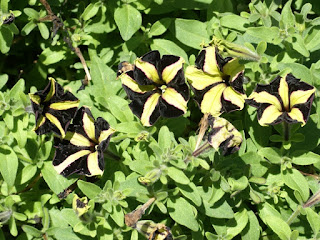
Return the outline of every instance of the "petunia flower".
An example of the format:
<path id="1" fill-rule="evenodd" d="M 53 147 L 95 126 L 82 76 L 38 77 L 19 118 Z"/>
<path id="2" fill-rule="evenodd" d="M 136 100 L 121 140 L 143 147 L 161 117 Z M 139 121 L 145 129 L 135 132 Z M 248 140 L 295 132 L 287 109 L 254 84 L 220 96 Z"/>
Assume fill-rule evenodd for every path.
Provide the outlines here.
<path id="1" fill-rule="evenodd" d="M 188 81 L 190 83 L 195 94 L 195 98 L 203 114 L 208 113 L 215 117 L 220 115 L 225 112 L 229 112 L 243 109 L 246 96 L 243 87 L 244 77 L 243 79 L 244 66 L 240 64 L 237 58 L 227 58 L 223 59 L 219 54 L 214 46 L 210 46 L 203 49 L 200 53 L 195 62 L 195 66 L 188 66 L 185 74 Z"/>
<path id="2" fill-rule="evenodd" d="M 180 57 L 172 55 L 165 55 L 160 58 L 160 53 L 157 51 L 152 51 L 135 60 L 134 69 L 124 72 L 119 76 L 122 82 L 122 84 L 131 102 L 129 106 L 134 114 L 140 118 L 143 125 L 146 126 L 151 126 L 158 120 L 160 116 L 169 118 L 181 116 L 186 112 L 190 93 L 183 74 L 183 66 L 184 60 Z M 122 68 L 123 64 L 118 65 Z"/>
<path id="3" fill-rule="evenodd" d="M 100 117 L 95 120 L 92 115 L 90 110 L 85 107 L 81 107 L 78 111 L 72 123 L 69 127 L 65 138 L 61 139 L 55 138 L 55 144 L 56 152 L 53 161 L 53 166 L 58 173 L 66 177 L 74 173 L 90 176 L 97 175 L 102 175 L 104 170 L 104 151 L 107 147 L 109 143 L 111 135 L 116 131 L 110 127 L 107 121 Z"/>
<path id="4" fill-rule="evenodd" d="M 55 133 L 64 137 L 67 129 L 72 119 L 75 115 L 77 108 L 79 104 L 79 100 L 69 91 L 65 92 L 64 91 L 61 85 L 56 82 L 53 78 L 49 78 L 49 83 L 44 90 L 40 91 L 33 94 L 29 94 L 33 111 L 35 114 L 36 127 L 33 129 L 38 135 L 47 133 L 51 131 Z"/>
<path id="5" fill-rule="evenodd" d="M 309 118 L 312 102 L 314 98 L 315 88 L 307 83 L 303 82 L 296 78 L 292 74 L 288 74 L 282 77 L 279 76 L 274 79 L 270 84 L 266 85 L 257 84 L 257 85 L 254 91 L 249 97 L 247 103 L 257 108 L 257 116 L 259 124 L 263 126 L 277 124 L 283 121 L 290 123 L 300 123 L 304 126 Z"/>
<path id="6" fill-rule="evenodd" d="M 223 155 L 228 155 L 233 153 L 239 150 L 242 142 L 242 136 L 240 133 L 230 122 L 223 118 L 219 117 L 215 117 L 209 116 L 208 119 L 209 126 L 211 127 L 211 131 L 209 131 L 208 136 L 208 141 L 211 146 L 217 150 L 221 149 Z"/>

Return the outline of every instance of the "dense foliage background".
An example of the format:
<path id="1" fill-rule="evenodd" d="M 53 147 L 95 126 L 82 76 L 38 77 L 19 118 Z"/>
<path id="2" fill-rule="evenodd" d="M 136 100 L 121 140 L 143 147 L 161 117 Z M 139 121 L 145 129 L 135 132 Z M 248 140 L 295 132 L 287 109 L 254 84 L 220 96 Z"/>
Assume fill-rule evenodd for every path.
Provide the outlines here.
<path id="1" fill-rule="evenodd" d="M 320 131 L 320 105 L 317 91 L 308 123 L 302 128 L 297 124 L 292 127 L 290 141 L 282 142 L 282 130 L 280 126 L 261 127 L 257 122 L 255 109 L 247 106 L 244 110 L 224 115 L 243 134 L 243 142 L 239 152 L 225 157 L 212 149 L 197 157 L 191 157 L 195 145 L 198 126 L 202 114 L 193 100 L 188 102 L 188 111 L 184 116 L 174 119 L 162 119 L 151 127 L 144 127 L 129 109 L 127 99 L 120 80 L 116 78 L 117 66 L 122 60 L 131 62 L 151 50 L 159 50 L 161 54 L 171 54 L 183 57 L 187 65 L 192 65 L 203 44 L 208 44 L 213 36 L 247 47 L 261 56 L 259 61 L 244 61 L 246 79 L 245 88 L 248 96 L 257 83 L 268 83 L 280 72 L 290 72 L 298 78 L 318 88 L 320 81 L 320 6 L 317 0 L 282 1 L 278 0 L 142 0 L 112 1 L 100 0 L 90 1 L 46 0 L 53 12 L 48 16 L 46 1 L 33 0 L 25 1 L 1 0 L 0 21 L 0 187 L 0 239 L 146 239 L 124 223 L 124 216 L 154 196 L 156 200 L 142 218 L 169 226 L 175 239 L 320 239 L 320 225 L 319 206 L 301 208 L 319 189 L 320 151 L 319 143 Z M 28 95 L 44 88 L 48 83 L 48 76 L 54 77 L 62 86 L 80 98 L 80 105 L 89 106 L 94 116 L 105 118 L 117 132 L 113 136 L 105 157 L 106 167 L 102 177 L 80 179 L 76 176 L 65 178 L 57 174 L 52 166 L 54 152 L 52 135 L 38 136 L 31 130 L 35 125 Z M 72 207 L 72 201 L 75 193 L 89 199 L 89 210 L 84 217 L 78 217 Z M 155 173 L 160 179 L 149 186 L 142 185 L 137 178 Z M 64 199 L 56 196 L 74 183 L 74 191 Z M 91 76 L 89 81 L 79 57 L 82 54 Z M 82 85 L 88 83 L 85 90 L 77 91 Z"/>

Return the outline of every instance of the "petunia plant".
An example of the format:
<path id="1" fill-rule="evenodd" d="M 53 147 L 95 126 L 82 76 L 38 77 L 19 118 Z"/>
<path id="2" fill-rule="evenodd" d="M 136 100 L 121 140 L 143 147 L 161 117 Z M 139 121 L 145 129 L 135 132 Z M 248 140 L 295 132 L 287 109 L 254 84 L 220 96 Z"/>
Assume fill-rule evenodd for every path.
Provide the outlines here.
<path id="1" fill-rule="evenodd" d="M 107 147 L 109 143 L 111 135 L 116 131 L 110 127 L 107 121 L 100 117 L 95 120 L 92 115 L 88 107 L 81 107 L 77 112 L 72 124 L 70 125 L 65 138 L 55 138 L 55 143 L 54 145 L 56 149 L 55 155 L 53 161 L 54 169 L 60 174 L 66 177 L 74 173 L 90 176 L 98 175 L 102 175 L 105 167 L 104 158 L 104 151 Z"/>
<path id="2" fill-rule="evenodd" d="M 238 58 L 222 58 L 222 57 L 214 46 L 210 46 L 203 49 L 200 53 L 195 62 L 195 66 L 188 66 L 186 70 L 186 77 L 192 88 L 195 94 L 195 99 L 199 105 L 200 108 L 203 113 L 209 113 L 215 117 L 220 115 L 225 112 L 230 112 L 243 109 L 246 96 L 243 87 L 244 75 L 244 66 L 240 64 Z"/>
<path id="3" fill-rule="evenodd" d="M 64 137 L 67 129 L 77 110 L 79 104 L 79 100 L 69 91 L 64 92 L 63 87 L 52 78 L 49 78 L 49 83 L 44 90 L 39 91 L 33 94 L 29 94 L 33 111 L 35 115 L 36 126 L 35 126 L 34 130 L 38 135 L 48 133 L 52 131 L 55 133 Z"/>
<path id="4" fill-rule="evenodd" d="M 184 61 L 182 57 L 171 55 L 164 55 L 161 59 L 159 51 L 152 51 L 135 60 L 133 70 L 126 71 L 119 76 L 130 101 L 131 99 L 130 107 L 133 113 L 141 119 L 141 123 L 145 126 L 151 126 L 158 120 L 160 116 L 170 118 L 181 116 L 187 111 L 187 103 L 189 99 L 189 89 L 185 81 L 183 69 Z"/>

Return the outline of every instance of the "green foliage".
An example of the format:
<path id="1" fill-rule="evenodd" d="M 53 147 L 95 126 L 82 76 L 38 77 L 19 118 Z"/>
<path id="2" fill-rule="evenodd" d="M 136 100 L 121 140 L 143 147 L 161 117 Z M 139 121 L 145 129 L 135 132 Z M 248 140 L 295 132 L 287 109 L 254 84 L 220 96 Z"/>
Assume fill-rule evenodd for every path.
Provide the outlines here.
<path id="1" fill-rule="evenodd" d="M 291 124 L 289 139 L 284 140 L 284 128 L 279 125 L 263 127 L 258 124 L 255 108 L 247 105 L 244 110 L 223 115 L 242 133 L 243 142 L 239 151 L 229 156 L 223 156 L 212 148 L 198 156 L 193 156 L 198 136 L 198 125 L 202 115 L 193 100 L 188 101 L 188 113 L 176 119 L 161 119 L 153 127 L 144 127 L 128 106 L 128 100 L 117 76 L 117 65 L 124 60 L 133 63 L 136 58 L 151 50 L 158 50 L 161 54 L 178 55 L 185 59 L 185 67 L 193 65 L 200 49 L 215 39 L 224 58 L 234 54 L 240 57 L 245 69 L 246 81 L 244 85 L 247 96 L 252 92 L 257 83 L 267 84 L 277 75 L 290 72 L 296 77 L 318 88 L 320 84 L 320 9 L 317 1 L 207 0 L 173 0 L 81 1 L 47 0 L 53 12 L 60 20 L 50 18 L 46 9 L 39 0 L 20 1 L 0 0 L 0 161 L 0 239 L 145 239 L 142 235 L 125 224 L 125 215 L 155 197 L 154 202 L 141 218 L 164 224 L 170 228 L 175 239 L 318 239 L 320 235 L 319 207 L 316 193 L 320 190 L 318 182 L 320 167 L 320 114 L 319 91 L 316 92 L 309 120 L 302 129 L 299 124 Z M 38 136 L 32 130 L 35 125 L 28 95 L 46 87 L 48 75 L 54 77 L 65 89 L 71 91 L 80 101 L 80 105 L 89 106 L 95 118 L 103 116 L 116 131 L 105 154 L 105 170 L 103 176 L 94 178 L 73 176 L 66 178 L 57 174 L 52 165 L 55 152 L 52 135 Z M 87 212 L 79 217 L 71 207 L 74 194 L 89 199 Z M 312 195 L 316 196 L 311 207 L 302 207 Z M 78 90 L 89 78 L 88 85 L 82 90 Z M 79 59 L 79 49 L 83 58 Z"/>

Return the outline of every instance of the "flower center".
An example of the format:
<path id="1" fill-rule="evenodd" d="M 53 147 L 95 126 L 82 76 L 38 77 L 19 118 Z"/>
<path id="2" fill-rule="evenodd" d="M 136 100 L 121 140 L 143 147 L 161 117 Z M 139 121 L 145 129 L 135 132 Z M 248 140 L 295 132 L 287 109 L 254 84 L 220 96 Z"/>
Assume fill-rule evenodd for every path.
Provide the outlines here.
<path id="1" fill-rule="evenodd" d="M 162 93 L 166 93 L 165 92 L 167 88 L 167 86 L 166 85 L 162 85 L 160 88 L 160 91 L 161 89 Z"/>
<path id="2" fill-rule="evenodd" d="M 224 75 L 223 73 L 222 78 L 224 82 L 227 86 L 230 86 L 230 76 L 225 74 Z"/>

